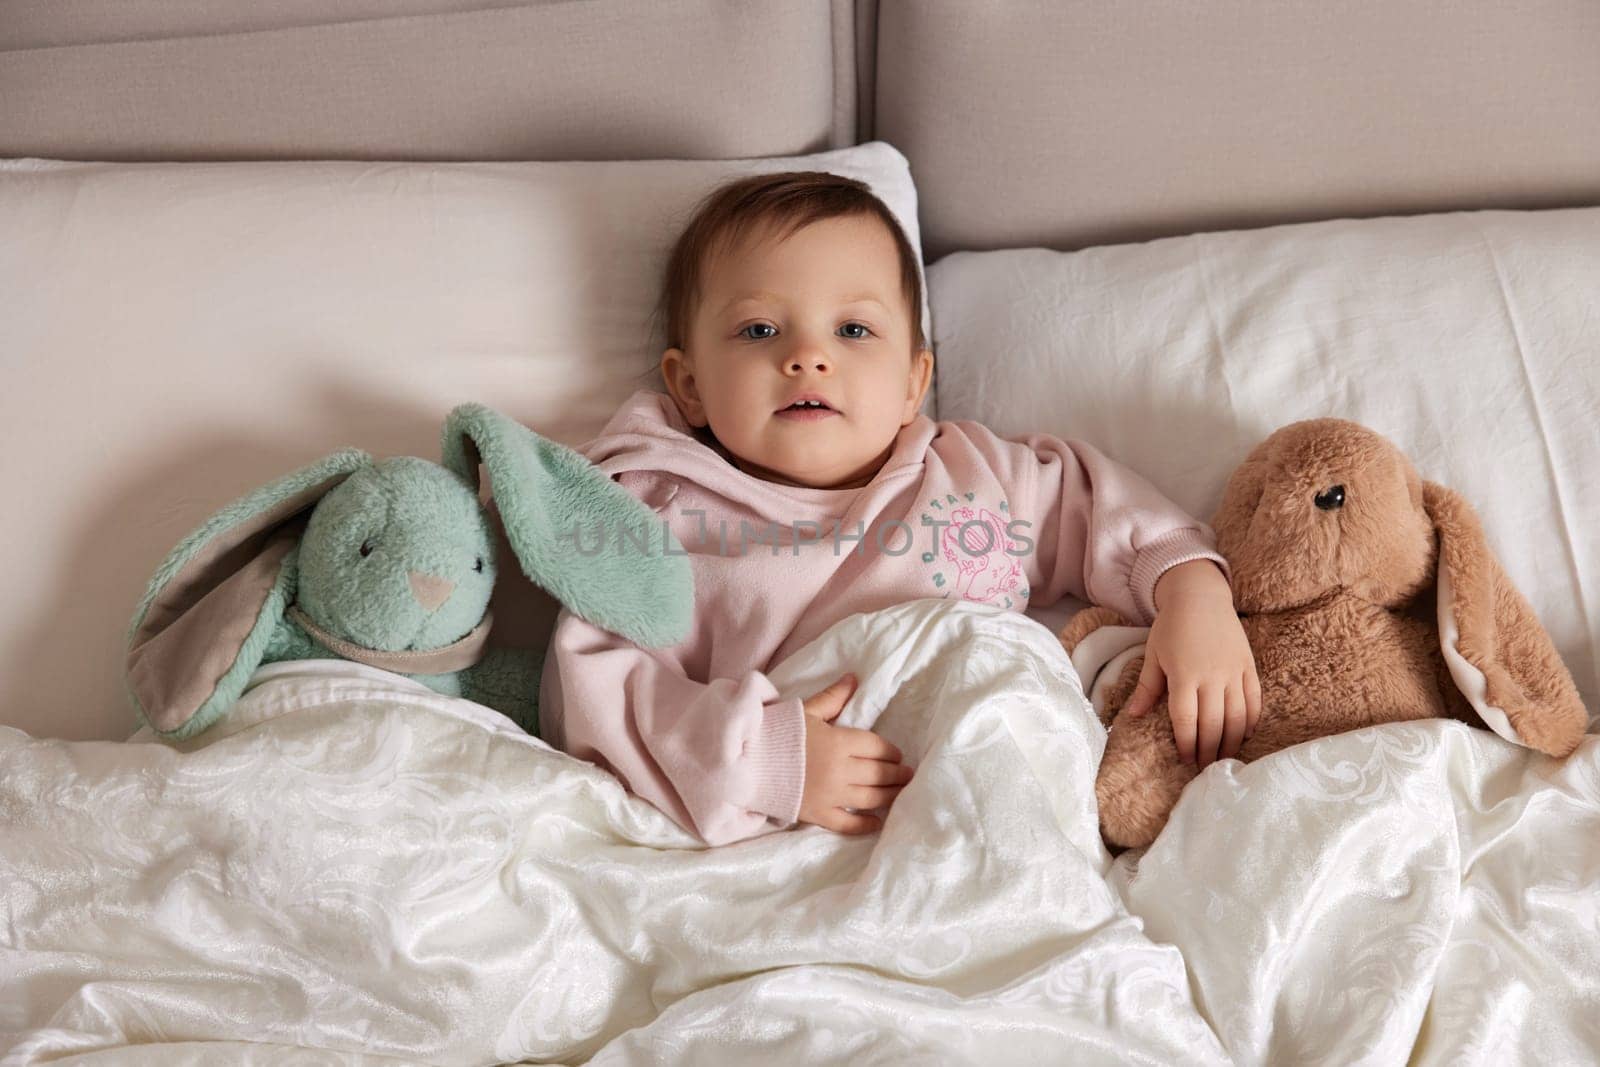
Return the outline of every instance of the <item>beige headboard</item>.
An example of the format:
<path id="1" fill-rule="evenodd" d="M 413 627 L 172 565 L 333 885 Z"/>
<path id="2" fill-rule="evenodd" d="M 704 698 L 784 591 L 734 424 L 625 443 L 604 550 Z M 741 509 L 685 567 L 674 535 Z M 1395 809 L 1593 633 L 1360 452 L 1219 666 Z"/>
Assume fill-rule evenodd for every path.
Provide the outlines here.
<path id="1" fill-rule="evenodd" d="M 1025 0 L 980 4 L 958 0 L 882 2 L 877 23 L 876 134 L 908 155 L 918 185 L 926 253 L 1032 245 L 1069 249 L 1184 233 L 1326 219 L 1489 207 L 1528 208 L 1600 204 L 1600 4 L 1590 0 L 1520 0 L 1516 3 L 1474 3 L 1457 0 L 1208 0 L 1204 3 Z"/>
<path id="2" fill-rule="evenodd" d="M 855 144 L 855 10 L 850 0 L 501 0 L 71 0 L 0 0 L 0 155 L 99 160 L 376 159 L 412 160 L 705 159 L 798 154 Z"/>
<path id="3" fill-rule="evenodd" d="M 285 0 L 0 0 L 0 155 L 109 160 L 716 158 L 787 155 L 884 138 L 911 159 L 930 259 L 954 249 L 1036 245 L 1065 248 L 1292 221 L 1479 207 L 1535 207 L 1600 204 L 1600 4 L 1590 0 L 1525 0 L 1517 5 L 1431 0 L 1212 0 L 1206 4 L 1085 0 Z"/>

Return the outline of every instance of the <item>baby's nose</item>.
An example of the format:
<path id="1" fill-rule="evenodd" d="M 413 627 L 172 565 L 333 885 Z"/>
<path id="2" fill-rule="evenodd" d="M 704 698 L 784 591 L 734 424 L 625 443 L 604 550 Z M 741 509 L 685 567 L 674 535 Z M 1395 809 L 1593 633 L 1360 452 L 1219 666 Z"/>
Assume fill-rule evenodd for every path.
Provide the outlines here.
<path id="1" fill-rule="evenodd" d="M 831 360 L 826 353 L 819 351 L 813 352 L 802 352 L 791 357 L 789 361 L 789 368 L 791 372 L 799 372 L 809 368 L 824 372 L 831 371 Z"/>

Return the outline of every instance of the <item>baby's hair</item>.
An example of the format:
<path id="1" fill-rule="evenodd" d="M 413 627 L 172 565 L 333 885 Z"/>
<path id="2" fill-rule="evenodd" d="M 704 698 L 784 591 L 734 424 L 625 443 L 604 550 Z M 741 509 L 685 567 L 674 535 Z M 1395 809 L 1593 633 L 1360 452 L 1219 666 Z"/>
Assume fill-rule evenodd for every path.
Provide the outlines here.
<path id="1" fill-rule="evenodd" d="M 708 257 L 720 248 L 731 246 L 757 226 L 773 225 L 779 237 L 787 237 L 808 224 L 832 218 L 865 215 L 881 219 L 895 242 L 901 266 L 901 282 L 911 322 L 913 353 L 926 346 L 921 317 L 922 287 L 917 255 L 894 215 L 864 182 L 824 171 L 791 171 L 748 176 L 717 187 L 701 201 L 672 249 L 666 270 L 660 308 L 665 310 L 665 334 L 668 347 L 683 348 Z"/>

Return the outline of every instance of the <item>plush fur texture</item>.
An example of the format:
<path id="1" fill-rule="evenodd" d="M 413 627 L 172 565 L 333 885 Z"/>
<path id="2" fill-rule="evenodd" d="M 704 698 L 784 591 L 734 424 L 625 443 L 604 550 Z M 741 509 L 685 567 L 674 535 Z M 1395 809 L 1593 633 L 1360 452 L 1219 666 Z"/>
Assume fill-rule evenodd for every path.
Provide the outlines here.
<path id="1" fill-rule="evenodd" d="M 127 630 L 130 666 L 153 609 L 176 616 L 191 607 L 189 602 L 172 603 L 175 579 L 200 555 L 224 541 L 243 545 L 260 532 L 260 519 L 285 501 L 318 491 L 318 487 L 336 483 L 372 463 L 369 454 L 352 448 L 341 450 L 247 494 L 219 510 L 183 539 L 166 557 L 149 582 Z M 256 604 L 253 621 L 226 669 L 217 677 L 213 689 L 178 728 L 159 732 L 174 740 L 184 740 L 211 726 L 237 698 L 276 636 L 279 621 L 293 598 L 293 575 L 286 566 Z M 124 688 L 141 722 L 150 724 L 154 709 L 147 709 L 129 673 L 124 675 Z M 164 629 L 171 624 L 158 619 L 154 624 Z"/>
<path id="2" fill-rule="evenodd" d="M 378 650 L 430 649 L 445 646 L 470 632 L 487 610 L 496 574 L 493 536 L 483 508 L 465 480 L 436 464 L 413 457 L 396 457 L 379 462 L 329 491 L 313 511 L 299 545 L 298 604 L 317 625 L 361 647 Z M 424 603 L 410 586 L 411 574 L 426 574 L 451 587 L 443 604 Z"/>
<path id="3" fill-rule="evenodd" d="M 443 430 L 442 449 L 444 465 L 476 486 L 480 460 L 491 475 L 492 487 L 510 542 L 531 578 L 579 616 L 648 647 L 666 647 L 684 639 L 693 623 L 693 584 L 684 549 L 662 520 L 614 481 L 597 475 L 593 464 L 578 453 L 516 425 L 480 404 L 463 404 L 452 411 Z"/>
<path id="4" fill-rule="evenodd" d="M 584 459 L 481 405 L 466 405 L 452 412 L 445 429 L 445 457 L 454 470 L 412 456 L 376 461 L 359 450 L 344 450 L 257 490 L 223 509 L 182 542 L 156 572 L 130 627 L 129 692 L 140 717 L 166 738 L 185 739 L 212 725 L 231 706 L 258 665 L 282 659 L 340 657 L 312 631 L 372 652 L 431 652 L 464 639 L 484 620 L 496 576 L 495 539 L 477 490 L 478 460 L 488 469 L 507 536 L 526 573 L 576 613 L 646 645 L 681 641 L 692 617 L 692 581 L 686 555 L 669 553 L 659 536 L 650 551 L 632 550 L 624 562 L 614 554 L 585 555 L 564 540 L 571 522 L 583 521 L 660 527 L 653 513 Z M 537 694 L 542 656 L 529 650 L 489 647 L 480 660 L 459 670 L 409 675 L 439 692 L 467 697 L 502 711 L 531 733 L 537 730 Z M 214 687 L 203 676 L 192 684 L 166 685 L 175 673 L 218 671 Z M 183 701 L 178 707 L 147 708 L 139 690 Z M 292 604 L 309 620 L 310 631 L 288 613 Z"/>
<path id="5" fill-rule="evenodd" d="M 1483 725 L 1454 680 L 1442 652 L 1435 597 L 1439 567 L 1447 568 L 1460 653 L 1485 677 L 1486 704 L 1504 710 L 1521 743 L 1556 757 L 1568 755 L 1579 743 L 1588 719 L 1571 678 L 1525 599 L 1511 585 L 1488 548 L 1472 509 L 1451 491 L 1421 480 L 1405 457 L 1385 438 L 1352 422 L 1324 418 L 1285 426 L 1257 447 L 1231 477 L 1212 525 L 1232 571 L 1235 601 L 1256 660 L 1264 705 L 1256 732 L 1237 753 L 1246 762 L 1313 738 L 1380 723 L 1443 716 Z M 1195 768 L 1180 761 L 1165 702 L 1137 720 L 1120 715 L 1136 684 L 1143 660 L 1135 657 L 1108 691 L 1101 713 L 1111 729 L 1096 785 L 1103 835 L 1116 847 L 1140 847 L 1154 841 Z M 1059 636 L 1069 651 L 1101 625 L 1129 625 L 1105 608 L 1091 608 L 1074 616 Z"/>
<path id="6" fill-rule="evenodd" d="M 461 639 L 483 620 L 497 575 L 494 539 L 483 507 L 466 480 L 436 464 L 412 457 L 397 457 L 375 463 L 328 492 L 312 512 L 298 547 L 285 564 L 299 606 L 321 629 L 364 648 L 383 651 L 437 649 Z M 503 712 L 530 733 L 536 733 L 540 656 L 528 649 L 491 648 L 480 661 L 457 671 L 408 675 L 438 692 L 472 699 Z M 282 617 L 261 662 L 300 658 L 340 658 L 289 617 Z M 442 583 L 434 594 L 446 596 L 440 604 L 424 603 L 410 582 L 412 574 L 426 574 Z"/>

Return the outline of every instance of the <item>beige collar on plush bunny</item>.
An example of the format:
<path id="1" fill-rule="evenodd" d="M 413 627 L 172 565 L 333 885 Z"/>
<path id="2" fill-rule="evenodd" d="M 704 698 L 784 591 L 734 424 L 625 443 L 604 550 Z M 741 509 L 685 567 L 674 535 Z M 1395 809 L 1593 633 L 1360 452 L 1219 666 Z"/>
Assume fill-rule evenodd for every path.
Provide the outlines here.
<path id="1" fill-rule="evenodd" d="M 340 656 L 353 661 L 401 674 L 443 674 L 467 668 L 482 659 L 492 621 L 492 612 L 486 611 L 481 622 L 458 641 L 436 649 L 392 651 L 369 649 L 336 636 L 317 626 L 296 603 L 288 608 L 286 614 L 305 630 L 311 637 Z"/>

